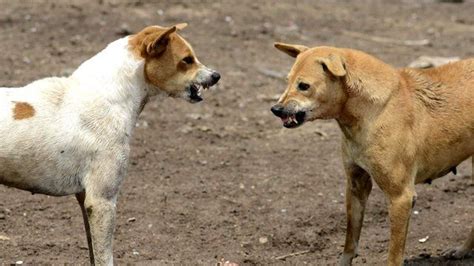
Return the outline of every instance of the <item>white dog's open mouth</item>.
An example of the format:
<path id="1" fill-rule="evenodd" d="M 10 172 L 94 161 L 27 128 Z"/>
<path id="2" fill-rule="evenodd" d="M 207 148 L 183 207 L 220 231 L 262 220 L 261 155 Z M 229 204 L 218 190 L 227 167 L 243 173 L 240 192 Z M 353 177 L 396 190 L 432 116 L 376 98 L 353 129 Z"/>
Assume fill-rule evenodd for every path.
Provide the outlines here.
<path id="1" fill-rule="evenodd" d="M 202 95 L 202 94 L 204 90 L 208 90 L 210 86 L 206 84 L 202 84 L 194 83 L 188 87 L 189 95 L 190 102 L 195 103 L 199 102 L 203 100 Z"/>

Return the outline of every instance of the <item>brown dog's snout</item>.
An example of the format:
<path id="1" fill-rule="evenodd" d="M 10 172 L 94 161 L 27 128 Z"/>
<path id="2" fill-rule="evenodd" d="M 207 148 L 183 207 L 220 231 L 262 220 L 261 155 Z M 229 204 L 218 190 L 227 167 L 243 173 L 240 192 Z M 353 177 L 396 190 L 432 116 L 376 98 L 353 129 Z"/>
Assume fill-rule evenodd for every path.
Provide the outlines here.
<path id="1" fill-rule="evenodd" d="M 284 112 L 284 108 L 281 104 L 277 104 L 271 107 L 271 109 L 272 113 L 276 116 L 278 117 L 282 117 L 282 116 Z"/>

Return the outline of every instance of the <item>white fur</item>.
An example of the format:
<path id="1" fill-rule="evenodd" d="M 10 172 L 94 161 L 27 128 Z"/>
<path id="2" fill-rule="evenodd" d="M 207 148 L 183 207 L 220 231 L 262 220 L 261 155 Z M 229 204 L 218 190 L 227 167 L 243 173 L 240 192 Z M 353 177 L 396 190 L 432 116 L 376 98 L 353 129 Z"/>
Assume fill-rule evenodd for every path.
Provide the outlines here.
<path id="1" fill-rule="evenodd" d="M 97 265 L 113 265 L 112 243 L 115 217 L 116 199 L 121 182 L 126 174 L 129 152 L 129 141 L 136 121 L 146 99 L 162 91 L 145 81 L 144 59 L 138 58 L 129 48 L 129 37 L 125 37 L 110 44 L 102 51 L 82 64 L 70 77 L 62 78 L 55 77 L 42 79 L 20 88 L 0 88 L 0 183 L 33 192 L 57 196 L 76 194 L 83 214 L 88 240 L 91 262 Z M 215 84 L 218 79 L 212 79 L 212 71 L 200 63 L 193 83 Z M 15 120 L 15 107 L 17 103 L 26 103 L 34 108 L 34 115 Z M 191 102 L 189 84 L 183 84 L 183 88 L 175 94 Z"/>
<path id="2" fill-rule="evenodd" d="M 16 187 L 46 194 L 59 196 L 77 193 L 83 191 L 88 180 L 86 175 L 91 171 L 91 163 L 98 157 L 109 158 L 115 160 L 117 156 L 124 157 L 128 152 L 128 140 L 135 124 L 141 103 L 146 96 L 149 89 L 144 79 L 143 60 L 137 60 L 127 48 L 128 42 L 127 37 L 112 43 L 104 50 L 80 66 L 70 77 L 64 78 L 55 77 L 42 79 L 20 88 L 0 88 L 0 134 L 2 138 L 0 145 L 0 182 Z M 35 113 L 33 117 L 20 120 L 13 120 L 13 109 L 16 102 L 25 102 L 33 106 Z M 58 96 L 63 98 L 60 104 L 56 106 L 54 98 Z M 126 165 L 126 157 L 122 162 Z"/>
<path id="3" fill-rule="evenodd" d="M 144 61 L 134 57 L 128 48 L 128 38 L 123 38 L 112 43 L 105 49 L 89 60 L 83 63 L 70 77 L 64 78 L 55 77 L 42 79 L 20 88 L 0 88 L 0 134 L 2 138 L 0 145 L 0 183 L 29 191 L 58 196 L 76 194 L 83 212 L 91 259 L 97 265 L 113 265 L 112 243 L 115 213 L 115 204 L 120 184 L 126 172 L 129 153 L 129 140 L 138 116 L 142 101 L 151 94 L 152 90 L 144 78 Z M 35 109 L 34 116 L 19 120 L 14 119 L 14 109 L 16 102 L 26 102 Z"/>

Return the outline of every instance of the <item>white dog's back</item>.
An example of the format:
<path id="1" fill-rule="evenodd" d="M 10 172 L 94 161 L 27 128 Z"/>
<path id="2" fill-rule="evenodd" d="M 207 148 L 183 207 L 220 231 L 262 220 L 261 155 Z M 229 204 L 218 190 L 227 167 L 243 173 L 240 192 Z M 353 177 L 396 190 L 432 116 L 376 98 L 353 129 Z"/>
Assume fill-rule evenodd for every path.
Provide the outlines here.
<path id="1" fill-rule="evenodd" d="M 75 146 L 80 145 L 76 129 L 78 115 L 74 115 L 74 109 L 63 108 L 64 94 L 75 85 L 71 78 L 46 78 L 32 83 L 24 87 L 18 88 L 0 88 L 0 134 L 2 138 L 0 145 L 0 182 L 6 184 L 31 191 L 55 195 L 60 195 L 74 193 L 80 191 L 80 177 L 81 169 L 85 165 L 76 159 L 79 154 Z M 29 182 L 23 182 L 26 178 Z"/>

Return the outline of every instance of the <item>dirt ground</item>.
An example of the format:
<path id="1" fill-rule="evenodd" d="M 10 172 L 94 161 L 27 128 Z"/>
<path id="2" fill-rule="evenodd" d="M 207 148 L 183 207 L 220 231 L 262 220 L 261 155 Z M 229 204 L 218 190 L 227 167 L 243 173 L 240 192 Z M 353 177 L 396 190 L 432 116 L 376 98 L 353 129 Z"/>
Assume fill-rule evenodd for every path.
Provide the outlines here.
<path id="1" fill-rule="evenodd" d="M 220 71 L 222 79 L 216 90 L 206 94 L 204 102 L 192 105 L 180 100 L 167 99 L 150 101 L 143 112 L 134 134 L 129 174 L 120 192 L 114 247 L 115 260 L 120 263 L 159 264 L 214 264 L 222 258 L 244 265 L 294 264 L 335 265 L 342 250 L 345 230 L 344 193 L 345 180 L 340 157 L 340 133 L 334 121 L 318 121 L 293 130 L 282 128 L 280 121 L 268 112 L 276 96 L 284 90 L 285 81 L 277 77 L 288 71 L 293 60 L 271 47 L 274 41 L 319 45 L 343 46 L 364 50 L 396 66 L 405 66 L 420 55 L 474 57 L 474 0 L 460 4 L 440 3 L 428 0 L 418 1 L 258 1 L 252 0 L 228 1 L 92 1 L 0 0 L 0 86 L 19 86 L 42 77 L 67 74 L 110 42 L 150 24 L 169 25 L 183 21 L 191 25 L 181 33 L 190 41 L 202 62 Z M 80 210 L 73 196 L 58 198 L 38 195 L 0 186 L 0 235 L 10 239 L 0 239 L 0 263 L 7 264 L 23 261 L 28 264 L 45 263 L 88 263 L 88 250 Z M 474 265 L 474 258 L 457 261 L 445 261 L 439 255 L 442 250 L 460 244 L 467 236 L 474 219 L 474 186 L 470 179 L 470 162 L 459 166 L 457 176 L 451 174 L 428 185 L 417 185 L 418 199 L 410 225 L 406 251 L 407 265 Z M 385 198 L 376 186 L 369 201 L 356 264 L 381 265 L 387 258 L 389 228 Z M 399 40 L 429 40 L 429 45 L 413 46 L 356 37 L 353 32 Z M 275 257 L 306 250 L 311 252 L 281 260 Z M 422 244 L 418 240 L 427 236 L 428 240 Z"/>

